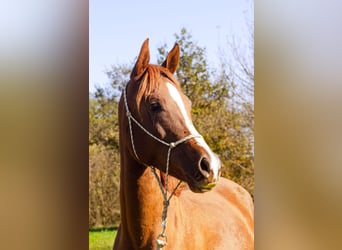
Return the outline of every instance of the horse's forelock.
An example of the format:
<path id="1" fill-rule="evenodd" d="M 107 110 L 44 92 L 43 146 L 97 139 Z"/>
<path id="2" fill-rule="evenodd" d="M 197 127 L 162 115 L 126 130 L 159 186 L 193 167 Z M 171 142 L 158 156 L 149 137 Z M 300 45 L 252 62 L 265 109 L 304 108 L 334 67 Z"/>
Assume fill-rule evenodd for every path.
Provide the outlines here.
<path id="1" fill-rule="evenodd" d="M 139 89 L 137 95 L 136 102 L 138 109 L 139 110 L 142 99 L 146 100 L 147 97 L 152 94 L 154 90 L 158 88 L 161 82 L 162 81 L 159 81 L 161 76 L 163 76 L 169 79 L 171 83 L 177 85 L 176 81 L 173 76 L 166 68 L 156 65 L 149 64 L 146 69 L 142 77 L 141 78 L 139 85 Z"/>

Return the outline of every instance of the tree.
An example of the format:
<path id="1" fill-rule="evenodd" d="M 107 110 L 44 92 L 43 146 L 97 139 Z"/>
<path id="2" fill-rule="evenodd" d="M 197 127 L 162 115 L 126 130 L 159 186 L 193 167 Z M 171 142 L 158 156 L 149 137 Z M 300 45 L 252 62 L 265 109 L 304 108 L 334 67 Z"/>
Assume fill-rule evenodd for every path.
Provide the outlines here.
<path id="1" fill-rule="evenodd" d="M 245 156 L 250 164 L 233 164 L 231 168 L 233 172 L 233 179 L 244 186 L 251 190 L 254 190 L 254 181 L 250 181 L 254 178 L 254 21 L 246 19 L 246 25 L 248 33 L 248 40 L 243 40 L 239 39 L 234 36 L 227 37 L 227 48 L 220 48 L 221 74 L 227 80 L 234 84 L 233 92 L 231 94 L 231 98 L 230 102 L 232 110 L 236 110 L 240 113 L 241 133 L 245 138 L 246 142 L 249 146 L 247 151 L 245 151 Z M 252 0 L 251 5 L 255 4 Z"/>
<path id="2" fill-rule="evenodd" d="M 99 145 L 100 144 L 112 149 L 119 149 L 118 128 L 118 117 L 117 110 L 118 104 L 115 100 L 115 95 L 111 95 L 106 94 L 104 89 L 98 88 L 95 93 L 93 97 L 89 101 L 89 144 L 91 145 L 95 144 Z"/>

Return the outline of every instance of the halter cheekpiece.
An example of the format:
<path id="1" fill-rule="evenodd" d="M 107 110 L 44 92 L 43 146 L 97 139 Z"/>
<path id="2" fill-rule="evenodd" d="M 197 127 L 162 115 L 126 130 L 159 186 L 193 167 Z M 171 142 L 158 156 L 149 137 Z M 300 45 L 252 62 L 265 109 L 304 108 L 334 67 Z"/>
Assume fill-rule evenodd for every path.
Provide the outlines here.
<path id="1" fill-rule="evenodd" d="M 165 183 L 165 190 L 162 183 L 156 172 L 155 167 L 151 166 L 150 167 L 153 174 L 158 183 L 163 196 L 163 205 L 162 220 L 161 224 L 162 228 L 162 232 L 158 236 L 156 240 L 158 249 L 162 249 L 163 247 L 167 245 L 167 237 L 165 233 L 166 228 L 167 216 L 167 212 L 170 201 L 172 197 L 182 181 L 179 181 L 178 183 L 169 196 L 167 196 L 168 184 L 169 161 L 170 159 L 171 150 L 176 147 L 180 144 L 186 141 L 197 137 L 201 138 L 201 135 L 195 135 L 191 134 L 177 141 L 173 142 L 167 142 L 155 136 L 143 127 L 143 125 L 138 122 L 132 115 L 130 111 L 128 106 L 126 92 L 126 87 L 123 90 L 124 103 L 126 111 L 126 115 L 128 119 L 130 136 L 133 152 L 136 159 L 140 162 L 140 159 L 137 154 L 135 147 L 133 133 L 132 125 L 132 121 L 139 127 L 148 135 L 155 140 L 168 147 L 167 159 L 166 160 Z"/>

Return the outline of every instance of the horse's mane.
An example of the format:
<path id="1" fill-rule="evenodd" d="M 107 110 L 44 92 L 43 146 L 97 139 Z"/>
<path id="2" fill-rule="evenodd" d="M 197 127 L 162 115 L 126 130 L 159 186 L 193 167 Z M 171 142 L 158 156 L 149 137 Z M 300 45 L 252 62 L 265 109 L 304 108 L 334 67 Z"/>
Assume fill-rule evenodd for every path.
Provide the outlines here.
<path id="1" fill-rule="evenodd" d="M 154 92 L 154 90 L 158 88 L 161 82 L 159 80 L 161 76 L 168 78 L 172 84 L 174 84 L 178 89 L 178 84 L 173 75 L 167 68 L 157 65 L 149 64 L 142 75 L 137 81 L 139 82 L 139 89 L 138 91 L 136 100 L 138 108 L 139 109 L 140 104 L 143 98 L 145 101 L 147 97 Z"/>

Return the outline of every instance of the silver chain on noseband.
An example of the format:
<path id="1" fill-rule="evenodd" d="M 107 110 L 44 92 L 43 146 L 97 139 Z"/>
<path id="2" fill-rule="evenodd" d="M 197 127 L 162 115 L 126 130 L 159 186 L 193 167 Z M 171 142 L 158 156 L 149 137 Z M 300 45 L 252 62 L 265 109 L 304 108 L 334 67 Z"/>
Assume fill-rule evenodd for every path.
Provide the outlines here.
<path id="1" fill-rule="evenodd" d="M 182 181 L 179 181 L 178 183 L 169 196 L 167 196 L 169 168 L 169 162 L 170 158 L 171 150 L 180 144 L 186 141 L 196 137 L 203 137 L 200 135 L 195 135 L 191 134 L 175 142 L 168 143 L 155 136 L 143 127 L 132 115 L 129 110 L 127 101 L 126 92 L 126 88 L 123 89 L 124 102 L 129 125 L 129 129 L 132 147 L 135 156 L 137 160 L 140 160 L 138 156 L 135 148 L 133 134 L 132 125 L 131 121 L 132 121 L 141 128 L 144 132 L 155 140 L 168 147 L 168 151 L 167 155 L 165 177 L 165 190 L 161 181 L 156 172 L 155 167 L 151 166 L 150 167 L 153 174 L 158 183 L 163 196 L 163 205 L 162 220 L 161 224 L 162 228 L 162 232 L 158 236 L 156 241 L 157 243 L 158 249 L 162 249 L 163 247 L 167 245 L 167 237 L 165 233 L 166 228 L 167 216 L 167 212 L 170 201 L 172 197 Z"/>

